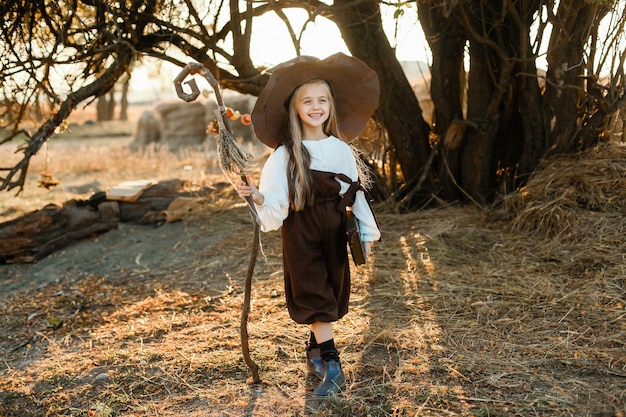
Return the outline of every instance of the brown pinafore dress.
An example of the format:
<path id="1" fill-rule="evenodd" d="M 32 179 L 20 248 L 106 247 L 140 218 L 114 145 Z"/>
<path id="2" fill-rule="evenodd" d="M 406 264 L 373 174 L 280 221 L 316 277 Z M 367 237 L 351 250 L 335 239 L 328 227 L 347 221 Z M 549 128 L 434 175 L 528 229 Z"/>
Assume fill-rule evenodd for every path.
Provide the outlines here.
<path id="1" fill-rule="evenodd" d="M 317 321 L 328 322 L 337 321 L 347 313 L 350 293 L 350 270 L 348 261 L 345 225 L 345 206 L 353 204 L 360 184 L 341 174 L 311 170 L 314 190 L 314 204 L 298 212 L 290 210 L 288 217 L 284 220 L 282 228 L 285 292 L 288 310 L 292 319 L 298 324 L 311 324 Z M 336 177 L 350 184 L 350 188 L 342 197 L 339 195 L 340 187 Z"/>

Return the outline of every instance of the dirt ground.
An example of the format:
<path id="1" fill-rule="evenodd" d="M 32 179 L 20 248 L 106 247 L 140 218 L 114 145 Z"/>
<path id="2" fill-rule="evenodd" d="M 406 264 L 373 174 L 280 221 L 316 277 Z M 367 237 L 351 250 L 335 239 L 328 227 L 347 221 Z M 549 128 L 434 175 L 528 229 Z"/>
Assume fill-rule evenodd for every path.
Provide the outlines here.
<path id="1" fill-rule="evenodd" d="M 263 253 L 256 262 L 249 327 L 251 355 L 260 366 L 261 384 L 251 384 L 249 370 L 242 358 L 239 332 L 244 280 L 251 248 L 252 224 L 246 208 L 233 192 L 212 199 L 182 221 L 146 226 L 122 224 L 116 229 L 70 246 L 34 264 L 0 266 L 0 416 L 569 416 L 624 417 L 626 412 L 626 274 L 624 270 L 624 211 L 605 213 L 603 221 L 616 231 L 610 236 L 597 233 L 593 242 L 551 238 L 512 227 L 512 220 L 497 210 L 468 207 L 449 207 L 400 215 L 388 204 L 375 205 L 384 236 L 367 266 L 353 268 L 351 312 L 336 325 L 336 339 L 348 378 L 346 393 L 320 402 L 309 395 L 316 382 L 304 373 L 303 352 L 307 329 L 290 322 L 283 301 L 280 238 L 276 232 L 262 235 Z M 5 219 L 50 201 L 90 194 L 71 193 L 70 188 L 95 182 L 104 189 L 124 179 L 185 177 L 194 181 L 223 181 L 210 166 L 207 149 L 176 155 L 147 152 L 138 156 L 126 151 L 129 136 L 104 142 L 71 140 L 50 146 L 48 165 L 62 182 L 55 195 L 31 185 L 23 197 L 0 199 L 0 211 Z M 70 170 L 61 169 L 79 155 L 86 161 Z M 32 182 L 45 162 L 35 162 Z"/>

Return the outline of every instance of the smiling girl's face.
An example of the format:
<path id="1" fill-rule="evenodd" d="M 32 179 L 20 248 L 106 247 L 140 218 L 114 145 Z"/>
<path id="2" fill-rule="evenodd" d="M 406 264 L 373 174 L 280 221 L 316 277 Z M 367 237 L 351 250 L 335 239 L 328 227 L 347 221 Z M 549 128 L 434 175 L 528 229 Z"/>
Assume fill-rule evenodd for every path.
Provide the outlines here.
<path id="1" fill-rule="evenodd" d="M 299 116 L 301 123 L 303 138 L 313 140 L 328 137 L 324 131 L 324 124 L 329 118 L 331 106 L 331 94 L 328 85 L 323 81 L 319 80 L 308 83 L 301 86 L 294 97 L 295 110 Z"/>

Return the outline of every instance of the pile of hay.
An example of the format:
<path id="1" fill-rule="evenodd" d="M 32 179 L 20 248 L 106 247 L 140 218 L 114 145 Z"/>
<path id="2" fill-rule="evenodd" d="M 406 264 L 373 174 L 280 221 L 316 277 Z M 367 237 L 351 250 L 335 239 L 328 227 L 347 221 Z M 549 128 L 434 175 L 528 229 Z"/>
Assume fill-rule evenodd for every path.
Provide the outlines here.
<path id="1" fill-rule="evenodd" d="M 606 144 L 578 154 L 564 155 L 549 161 L 531 177 L 527 185 L 504 200 L 504 209 L 512 220 L 513 231 L 533 233 L 542 238 L 556 238 L 570 242 L 581 242 L 588 239 L 622 240 L 626 210 L 626 147 L 622 144 Z"/>

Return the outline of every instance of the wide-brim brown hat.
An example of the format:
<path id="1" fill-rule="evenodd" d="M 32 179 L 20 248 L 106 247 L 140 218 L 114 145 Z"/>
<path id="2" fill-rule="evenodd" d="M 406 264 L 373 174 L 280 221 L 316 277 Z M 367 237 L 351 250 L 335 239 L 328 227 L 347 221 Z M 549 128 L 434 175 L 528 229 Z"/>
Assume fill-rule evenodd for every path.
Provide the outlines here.
<path id="1" fill-rule="evenodd" d="M 263 143 L 272 148 L 276 148 L 288 136 L 288 122 L 289 118 L 286 103 L 293 91 L 298 87 L 313 79 L 322 79 L 329 83 L 335 103 L 339 128 L 344 140 L 350 142 L 361 132 L 378 105 L 380 88 L 378 78 L 375 72 L 359 59 L 341 53 L 337 53 L 322 60 L 308 56 L 301 56 L 274 67 L 271 72 L 268 82 L 258 98 L 251 114 L 255 134 Z"/>

